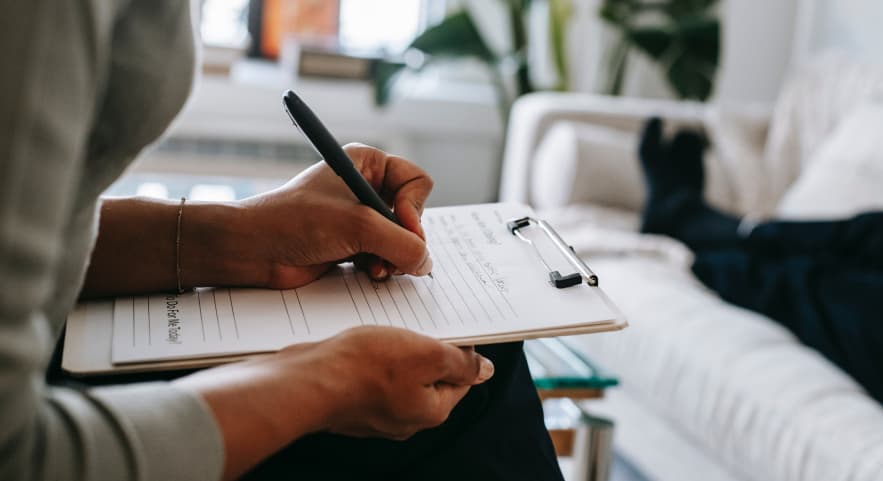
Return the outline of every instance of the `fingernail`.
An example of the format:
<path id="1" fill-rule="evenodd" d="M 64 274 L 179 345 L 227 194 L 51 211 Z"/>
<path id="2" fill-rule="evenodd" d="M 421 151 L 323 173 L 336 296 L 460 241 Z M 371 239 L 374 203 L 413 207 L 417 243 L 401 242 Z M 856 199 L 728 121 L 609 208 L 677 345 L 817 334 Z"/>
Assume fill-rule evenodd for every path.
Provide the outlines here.
<path id="1" fill-rule="evenodd" d="M 480 355 L 480 368 L 477 381 L 480 383 L 486 381 L 492 377 L 494 373 L 494 366 L 492 362 L 488 359 Z"/>
<path id="2" fill-rule="evenodd" d="M 432 271 L 433 263 L 432 258 L 427 254 L 424 259 L 423 263 L 419 266 L 415 275 L 419 276 L 423 276 L 428 274 Z"/>
<path id="3" fill-rule="evenodd" d="M 373 279 L 378 280 L 384 280 L 389 276 L 387 269 L 382 265 L 375 265 L 371 267 L 371 274 Z"/>

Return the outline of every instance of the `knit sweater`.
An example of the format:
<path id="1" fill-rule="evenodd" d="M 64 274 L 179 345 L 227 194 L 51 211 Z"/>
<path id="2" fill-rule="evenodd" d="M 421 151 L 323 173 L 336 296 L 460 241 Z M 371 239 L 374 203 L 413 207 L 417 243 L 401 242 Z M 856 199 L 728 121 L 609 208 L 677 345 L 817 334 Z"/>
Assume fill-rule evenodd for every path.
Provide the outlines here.
<path id="1" fill-rule="evenodd" d="M 206 404 L 196 395 L 165 383 L 140 384 L 80 391 L 46 386 L 44 372 L 66 317 L 78 297 L 96 234 L 99 195 L 122 173 L 139 151 L 162 133 L 188 96 L 193 75 L 194 45 L 189 2 L 180 0 L 30 0 L 23 2 L 4 2 L 0 16 L 0 245 L 0 480 L 216 480 L 223 466 L 223 448 L 219 430 Z"/>

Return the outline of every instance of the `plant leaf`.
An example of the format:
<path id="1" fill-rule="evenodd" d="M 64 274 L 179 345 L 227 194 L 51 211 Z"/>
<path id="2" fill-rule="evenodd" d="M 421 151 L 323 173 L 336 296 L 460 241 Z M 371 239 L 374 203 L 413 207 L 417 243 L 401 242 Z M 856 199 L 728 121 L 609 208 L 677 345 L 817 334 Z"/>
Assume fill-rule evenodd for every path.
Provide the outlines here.
<path id="1" fill-rule="evenodd" d="M 401 71 L 405 69 L 406 65 L 400 62 L 393 62 L 385 60 L 380 60 L 375 63 L 372 68 L 374 93 L 374 98 L 376 106 L 384 106 L 388 104 L 397 78 Z"/>
<path id="2" fill-rule="evenodd" d="M 566 27 L 569 19 L 573 12 L 572 0 L 549 0 L 549 7 L 550 33 L 553 58 L 558 78 L 557 90 L 562 91 L 568 90 L 569 74 L 566 39 Z"/>
<path id="3" fill-rule="evenodd" d="M 667 77 L 672 86 L 677 92 L 681 98 L 692 99 L 704 101 L 708 99 L 712 91 L 714 75 L 714 67 L 707 64 L 688 55 L 682 55 L 673 61 L 668 70 Z"/>
<path id="4" fill-rule="evenodd" d="M 667 75 L 671 84 L 682 97 L 701 100 L 705 100 L 712 94 L 715 73 L 719 63 L 719 46 L 720 24 L 716 18 L 711 18 L 698 15 L 687 15 L 678 20 L 676 30 L 675 51 L 680 53 L 669 60 Z"/>
<path id="5" fill-rule="evenodd" d="M 683 16 L 688 15 L 704 14 L 713 6 L 718 3 L 718 0 L 670 0 L 664 4 L 663 9 L 672 19 L 677 19 Z"/>
<path id="6" fill-rule="evenodd" d="M 664 71 L 669 83 L 681 98 L 705 100 L 711 95 L 715 73 L 719 64 L 720 34 L 720 22 L 714 9 L 720 0 L 604 0 L 599 14 L 603 20 L 625 32 L 629 43 L 656 61 Z M 652 18 L 658 20 L 655 24 L 649 25 L 640 21 L 649 12 L 657 13 Z"/>
<path id="7" fill-rule="evenodd" d="M 715 18 L 696 15 L 690 15 L 679 19 L 676 27 L 681 41 L 685 50 L 696 56 L 716 65 L 718 63 L 719 55 L 720 22 Z"/>
<path id="8" fill-rule="evenodd" d="M 627 26 L 634 13 L 631 6 L 630 2 L 619 0 L 606 0 L 601 6 L 599 10 L 599 15 L 602 19 L 611 24 L 616 26 L 623 27 Z"/>
<path id="9" fill-rule="evenodd" d="M 461 57 L 466 56 L 476 57 L 488 63 L 494 63 L 497 59 L 482 37 L 469 12 L 464 10 L 452 14 L 440 23 L 426 30 L 411 43 L 411 47 L 420 50 L 428 55 Z"/>
<path id="10" fill-rule="evenodd" d="M 517 8 L 525 12 L 529 9 L 532 3 L 532 0 L 503 0 L 505 1 L 515 8 Z"/>
<path id="11" fill-rule="evenodd" d="M 634 45 L 655 60 L 659 60 L 672 46 L 675 40 L 675 36 L 669 28 L 661 27 L 644 27 L 631 29 L 628 33 L 628 37 Z"/>

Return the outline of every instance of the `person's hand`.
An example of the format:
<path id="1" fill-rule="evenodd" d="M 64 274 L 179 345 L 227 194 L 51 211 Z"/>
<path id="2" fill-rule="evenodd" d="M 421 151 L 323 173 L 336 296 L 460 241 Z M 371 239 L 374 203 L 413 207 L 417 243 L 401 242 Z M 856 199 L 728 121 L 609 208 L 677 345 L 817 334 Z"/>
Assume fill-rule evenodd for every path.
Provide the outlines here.
<path id="1" fill-rule="evenodd" d="M 493 375 L 493 364 L 472 349 L 455 347 L 404 329 L 380 327 L 360 327 L 345 332 L 323 342 L 295 345 L 263 358 L 207 370 L 178 380 L 176 384 L 199 394 L 211 408 L 224 439 L 226 459 L 225 478 L 232 479 L 281 447 L 306 434 L 322 431 L 361 437 L 378 437 L 400 440 L 408 438 L 417 432 L 441 424 L 473 385 L 484 382 Z"/>
<path id="2" fill-rule="evenodd" d="M 443 423 L 453 408 L 466 394 L 471 386 L 485 381 L 493 375 L 493 363 L 470 348 L 459 348 L 403 329 L 378 327 L 352 329 L 315 347 L 317 354 L 325 360 L 319 368 L 327 378 L 332 397 L 338 400 L 329 418 L 327 429 L 338 434 L 361 437 L 379 437 L 402 440 L 408 438 L 417 432 Z"/>
<path id="3" fill-rule="evenodd" d="M 372 254 L 387 262 L 375 259 L 360 263 L 374 279 L 384 279 L 395 271 L 424 276 L 431 271 L 432 263 L 427 251 L 420 222 L 422 211 L 433 184 L 426 172 L 406 160 L 360 144 L 351 144 L 343 147 L 364 177 L 393 209 L 404 228 L 396 225 L 365 205 L 359 203 L 340 178 L 323 162 L 314 165 L 279 189 L 241 201 L 242 215 L 239 220 L 244 228 L 254 234 L 247 241 L 248 251 L 239 253 L 243 262 L 263 271 L 246 277 L 260 279 L 265 287 L 290 288 L 301 286 L 317 278 L 333 264 L 360 254 Z"/>

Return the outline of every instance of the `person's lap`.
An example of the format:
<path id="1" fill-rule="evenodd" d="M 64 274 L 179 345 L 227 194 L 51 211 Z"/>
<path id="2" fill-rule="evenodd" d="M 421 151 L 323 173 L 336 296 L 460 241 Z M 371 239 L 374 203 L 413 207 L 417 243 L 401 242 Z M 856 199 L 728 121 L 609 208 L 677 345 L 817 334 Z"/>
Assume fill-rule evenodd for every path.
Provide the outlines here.
<path id="1" fill-rule="evenodd" d="M 473 387 L 441 427 L 421 432 L 404 442 L 375 439 L 357 439 L 327 434 L 319 434 L 298 441 L 253 471 L 246 479 L 250 481 L 264 481 L 287 478 L 298 479 L 347 480 L 351 479 L 492 480 L 562 480 L 554 450 L 544 425 L 541 407 L 526 365 L 521 342 L 477 347 L 479 352 L 495 363 L 495 376 L 483 385 Z"/>
<path id="2" fill-rule="evenodd" d="M 328 480 L 393 480 L 397 479 L 444 480 L 501 480 L 562 481 L 562 477 L 550 438 L 543 423 L 542 408 L 528 370 L 521 342 L 477 347 L 478 351 L 495 363 L 495 375 L 485 384 L 473 387 L 441 426 L 421 432 L 406 441 L 393 441 L 380 439 L 360 439 L 323 433 L 298 440 L 257 467 L 243 479 L 250 481 L 265 481 L 285 479 Z M 57 356 L 47 376 L 50 383 L 78 384 L 82 386 L 117 383 L 125 383 L 174 378 L 186 373 L 115 376 L 82 381 L 73 381 L 61 373 Z"/>

